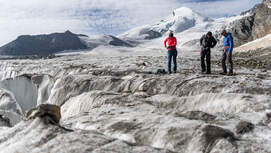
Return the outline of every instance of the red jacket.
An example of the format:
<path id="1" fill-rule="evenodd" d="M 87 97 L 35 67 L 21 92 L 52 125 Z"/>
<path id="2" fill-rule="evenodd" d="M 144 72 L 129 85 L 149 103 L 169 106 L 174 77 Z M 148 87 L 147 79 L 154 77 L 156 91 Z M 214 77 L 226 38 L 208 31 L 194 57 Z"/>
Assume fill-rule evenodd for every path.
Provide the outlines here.
<path id="1" fill-rule="evenodd" d="M 167 50 L 176 50 L 177 41 L 176 37 L 170 37 L 166 38 L 166 40 L 164 42 L 165 47 L 169 49 Z"/>

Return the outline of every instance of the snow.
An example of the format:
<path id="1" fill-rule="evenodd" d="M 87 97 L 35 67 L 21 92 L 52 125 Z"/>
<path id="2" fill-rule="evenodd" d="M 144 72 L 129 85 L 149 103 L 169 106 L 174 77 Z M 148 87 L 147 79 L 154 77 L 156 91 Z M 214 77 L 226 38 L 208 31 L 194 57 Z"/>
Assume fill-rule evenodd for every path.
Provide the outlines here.
<path id="1" fill-rule="evenodd" d="M 169 31 L 173 31 L 178 39 L 179 43 L 178 47 L 182 48 L 185 43 L 196 39 L 200 39 L 202 35 L 207 33 L 209 31 L 216 32 L 222 29 L 226 29 L 230 27 L 232 22 L 233 22 L 246 16 L 249 16 L 250 14 L 235 16 L 227 18 L 223 18 L 213 19 L 206 17 L 186 7 L 182 7 L 175 10 L 175 16 L 171 15 L 153 25 L 147 25 L 135 28 L 120 35 L 119 37 L 126 40 L 140 40 L 144 39 L 146 35 L 145 33 L 152 30 L 160 33 L 164 36 L 158 39 L 146 42 L 144 47 L 149 46 L 159 45 L 157 48 L 163 47 L 163 40 L 167 35 Z"/>
<path id="2" fill-rule="evenodd" d="M 270 104 L 270 88 L 271 84 L 269 75 L 262 79 L 255 78 L 255 73 L 264 74 L 260 70 L 249 71 L 245 69 L 235 69 L 240 75 L 231 77 L 221 76 L 214 74 L 209 76 L 200 74 L 200 66 L 196 56 L 185 56 L 191 52 L 184 49 L 178 61 L 181 73 L 169 75 L 160 75 L 148 74 L 153 70 L 166 67 L 167 62 L 166 51 L 161 50 L 153 50 L 154 45 L 144 49 L 144 44 L 134 48 L 130 48 L 106 46 L 101 46 L 91 51 L 74 54 L 64 54 L 60 57 L 54 59 L 38 60 L 12 60 L 8 61 L 12 71 L 16 71 L 20 74 L 23 73 L 40 74 L 39 78 L 32 77 L 32 82 L 24 77 L 17 77 L 8 81 L 9 87 L 16 87 L 10 81 L 14 81 L 18 85 L 25 88 L 34 93 L 31 88 L 34 83 L 39 98 L 39 103 L 47 102 L 61 106 L 62 118 L 61 125 L 74 129 L 71 133 L 63 132 L 55 126 L 46 125 L 38 120 L 20 123 L 14 127 L 0 132 L 6 139 L 0 138 L 0 148 L 11 153 L 26 149 L 20 147 L 29 146 L 31 153 L 38 152 L 64 152 L 79 145 L 79 151 L 94 145 L 88 141 L 95 139 L 98 143 L 102 141 L 96 138 L 104 137 L 116 140 L 113 149 L 125 141 L 134 145 L 131 148 L 142 146 L 147 146 L 153 149 L 157 148 L 166 149 L 177 152 L 187 152 L 186 147 L 192 148 L 197 146 L 201 147 L 201 143 L 194 139 L 197 135 L 199 128 L 209 123 L 199 119 L 190 120 L 184 117 L 176 116 L 176 112 L 181 113 L 189 111 L 200 111 L 217 116 L 217 120 L 212 121 L 213 125 L 222 127 L 233 131 L 240 119 L 260 123 L 267 110 L 271 110 Z M 270 144 L 270 140 L 266 139 L 259 141 L 262 136 L 261 132 L 257 131 L 246 136 L 247 142 L 237 144 L 240 150 L 246 148 L 249 142 L 253 142 L 252 147 L 258 151 L 263 148 L 270 152 L 270 148 L 261 144 Z M 213 72 L 219 72 L 221 66 L 213 65 Z M 41 144 L 37 149 L 36 144 L 44 140 L 49 143 Z M 28 101 L 16 98 L 20 105 Z M 20 93 L 10 89 L 15 97 Z M 270 132 L 269 127 L 264 127 L 263 132 Z M 250 91 L 254 87 L 262 89 Z M 23 141 L 29 138 L 33 141 Z M 256 139 L 252 138 L 255 133 Z M 100 135 L 93 134 L 94 131 Z M 214 50 L 214 60 L 216 54 Z M 67 148 L 64 146 L 72 146 Z"/>
<path id="3" fill-rule="evenodd" d="M 271 47 L 271 34 L 269 34 L 262 38 L 254 40 L 254 41 L 247 43 L 239 47 L 235 48 L 235 51 L 244 51 L 255 50 L 261 48 L 266 48 Z"/>
<path id="4" fill-rule="evenodd" d="M 16 101 L 15 97 L 14 97 L 13 93 L 10 92 L 3 89 L 0 92 L 0 110 L 4 110 L 13 112 L 18 114 L 22 114 L 22 111 L 20 106 Z"/>
<path id="5" fill-rule="evenodd" d="M 205 22 L 212 21 L 212 19 L 205 17 L 195 12 L 189 8 L 183 7 L 180 8 L 175 10 L 174 9 L 175 15 L 176 16 L 170 16 L 165 19 L 163 24 L 156 26 L 154 26 L 154 29 L 158 31 L 161 31 L 167 28 L 168 27 L 170 27 L 169 30 L 170 30 L 176 33 L 179 33 L 184 31 L 195 26 L 197 24 L 199 24 Z M 171 27 L 170 26 L 171 24 Z"/>
<path id="6" fill-rule="evenodd" d="M 95 47 L 95 45 L 107 45 L 109 42 L 110 40 L 111 42 L 112 38 L 106 35 L 91 35 L 93 36 L 84 37 L 84 36 L 79 38 L 81 38 L 81 39 L 87 42 L 88 47 Z"/>
<path id="7" fill-rule="evenodd" d="M 41 104 L 46 103 L 48 99 L 50 94 L 51 94 L 51 91 L 53 87 L 54 82 L 52 77 L 51 77 L 47 75 L 46 75 L 42 77 L 42 81 L 39 86 L 38 90 L 37 105 Z"/>
<path id="8" fill-rule="evenodd" d="M 179 53 L 178 60 L 178 73 L 174 74 L 159 75 L 151 73 L 159 68 L 167 68 L 167 51 L 163 46 L 163 40 L 166 34 L 161 38 L 147 41 L 133 48 L 112 46 L 107 44 L 113 39 L 109 36 L 101 36 L 81 37 L 82 40 L 95 49 L 74 53 L 61 53 L 59 57 L 53 59 L 35 60 L 24 59 L 0 61 L 1 76 L 2 80 L 0 84 L 2 95 L 0 101 L 0 114 L 8 117 L 14 127 L 10 128 L 0 128 L 0 151 L 12 153 L 20 152 L 99 152 L 113 151 L 138 153 L 143 152 L 149 153 L 156 152 L 199 152 L 204 146 L 206 133 L 200 130 L 207 125 L 211 125 L 227 129 L 235 134 L 236 125 L 241 121 L 249 121 L 255 125 L 255 131 L 240 136 L 243 141 L 233 141 L 237 147 L 231 145 L 231 140 L 222 139 L 216 144 L 211 145 L 216 148 L 211 151 L 225 152 L 236 149 L 241 152 L 248 148 L 256 152 L 266 153 L 271 152 L 270 143 L 270 132 L 270 123 L 262 123 L 264 118 L 271 109 L 270 101 L 271 97 L 271 81 L 270 71 L 263 72 L 257 69 L 249 70 L 245 68 L 235 68 L 236 76 L 222 76 L 217 73 L 221 71 L 220 65 L 212 64 L 212 75 L 201 74 L 201 69 L 199 61 L 199 51 L 187 46 L 182 46 L 185 42 L 198 39 L 209 30 L 213 31 L 228 27 L 234 21 L 244 16 L 238 16 L 211 20 L 187 8 L 175 9 L 175 16 L 171 16 L 155 25 L 149 25 L 135 29 L 126 34 L 123 38 L 133 37 L 135 39 L 141 39 L 140 32 L 150 30 L 177 30 L 176 36 L 179 41 L 178 49 Z M 20 117 L 16 111 L 22 112 L 41 103 L 48 103 L 61 106 L 62 118 L 60 124 L 65 127 L 73 129 L 75 132 L 68 132 L 46 123 L 41 118 L 19 123 Z M 181 115 L 189 111 L 198 111 L 212 115 L 216 118 L 208 121 L 196 116 L 190 116 L 194 119 Z M 215 48 L 212 53 L 212 60 L 220 61 L 220 52 Z M 257 75 L 264 76 L 258 79 Z M 161 148 L 161 151 L 154 148 Z"/>
<path id="9" fill-rule="evenodd" d="M 184 31 L 195 26 L 196 24 L 200 24 L 204 22 L 208 22 L 212 21 L 212 19 L 202 16 L 201 15 L 197 13 L 192 11 L 190 8 L 183 7 L 178 9 L 174 10 L 175 14 L 175 16 L 169 16 L 157 23 L 152 25 L 147 25 L 133 29 L 123 34 L 119 35 L 120 38 L 127 39 L 127 38 L 134 39 L 140 39 L 144 38 L 144 35 L 141 35 L 147 32 L 145 31 L 150 31 L 152 30 L 163 34 L 164 33 L 170 30 L 179 33 Z"/>
<path id="10" fill-rule="evenodd" d="M 212 114 L 222 113 L 233 114 L 237 114 L 243 112 L 256 112 L 259 105 L 263 105 L 268 104 L 271 97 L 263 95 L 255 96 L 251 96 L 243 94 L 233 94 L 227 93 L 229 94 L 223 93 L 216 94 L 210 93 L 202 93 L 202 94 L 179 98 L 177 97 L 171 97 L 167 95 L 156 95 L 152 97 L 149 98 L 149 100 L 155 101 L 159 103 L 164 103 L 165 105 L 168 101 L 172 101 L 171 105 L 176 104 L 175 109 L 181 109 L 178 111 L 199 111 L 206 112 Z M 250 98 L 245 98 L 248 97 Z"/>
<path id="11" fill-rule="evenodd" d="M 10 79 L 4 80 L 0 82 L 0 88 L 2 88 L 9 91 L 9 92 L 13 93 L 14 96 L 17 102 L 20 106 L 22 110 L 22 112 L 24 112 L 36 106 L 37 102 L 37 89 L 35 85 L 26 77 L 24 76 L 19 76 L 21 77 L 17 77 Z"/>
<path id="12" fill-rule="evenodd" d="M 12 111 L 4 110 L 0 110 L 0 115 L 1 115 L 8 118 L 10 122 L 11 126 L 14 126 L 20 122 L 21 122 L 21 118 L 22 116 L 17 113 L 16 113 Z"/>
<path id="13" fill-rule="evenodd" d="M 93 49 L 100 46 L 117 46 L 128 47 L 132 47 L 132 45 L 125 41 L 113 36 L 109 35 L 94 35 L 92 36 L 87 36 L 89 37 L 84 36 L 80 36 L 81 41 L 87 45 L 89 49 Z"/>
<path id="14" fill-rule="evenodd" d="M 269 0 L 264 0 L 263 4 L 264 3 L 266 6 L 267 4 L 267 7 L 271 9 L 271 1 Z"/>
<path id="15" fill-rule="evenodd" d="M 151 26 L 150 25 L 146 25 L 144 26 L 137 27 L 133 29 L 118 36 L 119 37 L 125 39 L 129 38 L 142 40 L 143 39 L 147 36 L 143 34 L 147 32 L 145 31 L 147 31 L 151 30 Z"/>
<path id="16" fill-rule="evenodd" d="M 18 74 L 14 71 L 13 70 L 13 66 L 12 68 L 8 62 L 3 62 L 2 66 L 1 64 L 0 67 L 2 71 L 0 73 L 0 80 L 3 80 L 9 78 L 13 78 Z"/>

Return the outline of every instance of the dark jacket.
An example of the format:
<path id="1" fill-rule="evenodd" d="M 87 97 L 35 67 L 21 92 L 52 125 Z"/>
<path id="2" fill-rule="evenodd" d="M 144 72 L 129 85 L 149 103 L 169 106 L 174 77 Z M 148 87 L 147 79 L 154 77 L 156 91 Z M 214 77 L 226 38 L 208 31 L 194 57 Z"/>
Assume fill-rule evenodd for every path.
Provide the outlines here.
<path id="1" fill-rule="evenodd" d="M 202 48 L 202 50 L 210 50 L 210 49 L 215 47 L 217 43 L 216 39 L 212 36 L 209 38 L 205 35 L 203 35 L 200 40 L 200 44 Z"/>

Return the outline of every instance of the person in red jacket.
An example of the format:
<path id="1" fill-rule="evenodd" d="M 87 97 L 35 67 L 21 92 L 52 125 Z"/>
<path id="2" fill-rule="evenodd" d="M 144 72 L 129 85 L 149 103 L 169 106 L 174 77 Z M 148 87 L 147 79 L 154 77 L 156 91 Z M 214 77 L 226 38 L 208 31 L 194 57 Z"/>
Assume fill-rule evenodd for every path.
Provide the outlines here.
<path id="1" fill-rule="evenodd" d="M 177 71 L 177 48 L 176 50 L 177 41 L 176 36 L 175 38 L 173 32 L 170 32 L 169 35 L 168 39 L 167 37 L 166 40 L 164 42 L 165 47 L 168 49 L 168 73 L 171 73 L 171 67 L 172 59 L 173 59 L 174 66 L 173 70 L 174 68 L 174 73 L 178 72 Z"/>

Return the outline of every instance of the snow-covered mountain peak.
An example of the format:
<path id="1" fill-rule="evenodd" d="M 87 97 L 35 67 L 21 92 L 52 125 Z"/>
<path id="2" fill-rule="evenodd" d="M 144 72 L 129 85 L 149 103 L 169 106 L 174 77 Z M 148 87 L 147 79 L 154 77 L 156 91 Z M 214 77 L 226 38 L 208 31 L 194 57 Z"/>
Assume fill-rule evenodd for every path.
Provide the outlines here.
<path id="1" fill-rule="evenodd" d="M 185 7 L 180 7 L 182 8 L 175 9 L 174 12 L 176 16 L 189 16 L 195 13 L 193 11 L 191 8 Z"/>
<path id="2" fill-rule="evenodd" d="M 213 20 L 198 13 L 189 8 L 185 7 L 181 7 L 173 11 L 173 18 L 170 18 L 170 16 L 168 22 L 167 20 L 167 25 L 173 25 L 168 29 L 174 31 L 175 33 L 179 33 L 184 31 L 197 25 L 198 24 L 205 23 L 203 22 L 213 21 Z"/>
<path id="3" fill-rule="evenodd" d="M 213 21 L 213 20 L 198 13 L 193 11 L 192 9 L 186 7 L 182 7 L 175 10 L 167 17 L 156 23 L 152 25 L 147 25 L 140 27 L 135 28 L 119 36 L 120 37 L 124 39 L 154 39 L 160 37 L 169 31 L 172 31 L 176 33 L 180 33 L 199 24 L 201 24 L 207 22 Z"/>
<path id="4" fill-rule="evenodd" d="M 211 19 L 202 15 L 201 14 L 194 11 L 190 8 L 186 7 L 182 7 L 180 8 L 179 8 L 173 11 L 173 14 L 174 18 L 178 18 L 183 17 L 192 19 L 192 18 L 196 20 L 206 21 L 207 20 L 211 20 Z"/>

